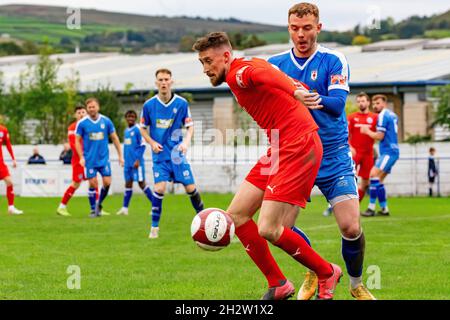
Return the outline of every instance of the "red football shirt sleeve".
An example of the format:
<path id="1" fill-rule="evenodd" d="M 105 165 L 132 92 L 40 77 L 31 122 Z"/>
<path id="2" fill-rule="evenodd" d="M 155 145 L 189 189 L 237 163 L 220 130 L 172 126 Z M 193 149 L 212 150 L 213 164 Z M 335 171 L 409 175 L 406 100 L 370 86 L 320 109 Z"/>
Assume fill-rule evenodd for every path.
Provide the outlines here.
<path id="1" fill-rule="evenodd" d="M 244 88 L 248 88 L 260 86 L 264 85 L 284 91 L 292 96 L 297 89 L 297 87 L 292 80 L 285 74 L 274 67 L 270 66 L 266 68 L 260 67 L 244 66 L 237 72 L 236 76 L 236 80 L 239 87 Z"/>
<path id="2" fill-rule="evenodd" d="M 7 149 L 13 161 L 14 159 L 15 161 L 14 151 L 13 153 L 12 145 L 10 141 L 9 132 L 7 131 L 5 131 L 5 140 Z"/>

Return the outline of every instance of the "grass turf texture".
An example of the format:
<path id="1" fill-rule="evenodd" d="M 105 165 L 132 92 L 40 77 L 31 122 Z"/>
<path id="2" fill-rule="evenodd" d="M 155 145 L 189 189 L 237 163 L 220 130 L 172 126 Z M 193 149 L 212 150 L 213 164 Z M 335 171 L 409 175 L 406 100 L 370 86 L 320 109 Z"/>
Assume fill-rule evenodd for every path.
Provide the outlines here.
<path id="1" fill-rule="evenodd" d="M 259 299 L 266 289 L 266 281 L 246 254 L 239 242 L 219 252 L 206 252 L 197 247 L 189 236 L 193 212 L 188 197 L 167 195 L 163 204 L 160 239 L 152 240 L 147 239 L 150 221 L 148 201 L 142 196 L 133 196 L 129 217 L 113 216 L 96 219 L 88 219 L 87 198 L 73 198 L 68 208 L 74 216 L 68 218 L 57 216 L 55 211 L 60 199 L 52 198 L 17 198 L 16 205 L 27 213 L 23 216 L 7 216 L 5 198 L 0 200 L 0 299 L 249 299 Z M 391 217 L 363 218 L 363 225 L 367 240 L 365 270 L 370 265 L 377 265 L 381 270 L 381 290 L 372 290 L 377 299 L 449 299 L 450 249 L 448 230 L 450 219 L 450 199 L 401 198 L 390 200 Z M 325 218 L 321 214 L 326 202 L 318 196 L 301 215 L 297 224 L 307 232 L 314 246 L 324 257 L 345 267 L 340 252 L 340 236 L 333 217 Z M 287 277 L 299 288 L 305 270 L 290 257 L 277 248 L 272 247 L 272 251 Z M 78 265 L 81 269 L 81 290 L 67 290 L 68 265 Z M 233 195 L 203 194 L 206 207 L 226 208 Z M 345 274 L 336 292 L 336 299 L 351 299 L 348 290 L 348 276 Z M 114 214 L 121 206 L 122 196 L 110 196 L 105 203 L 105 209 Z"/>

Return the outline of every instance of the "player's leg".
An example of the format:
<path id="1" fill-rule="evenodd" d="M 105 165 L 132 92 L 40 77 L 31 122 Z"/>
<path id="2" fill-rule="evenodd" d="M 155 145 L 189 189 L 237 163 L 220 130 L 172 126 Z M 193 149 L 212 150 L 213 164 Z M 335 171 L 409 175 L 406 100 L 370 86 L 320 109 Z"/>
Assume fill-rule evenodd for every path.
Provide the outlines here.
<path id="1" fill-rule="evenodd" d="M 133 168 L 131 167 L 124 167 L 124 172 L 125 188 L 123 200 L 123 205 L 121 209 L 115 214 L 120 215 L 128 215 L 128 210 L 130 202 L 132 197 L 133 191 L 133 183 L 134 179 Z"/>
<path id="2" fill-rule="evenodd" d="M 358 164 L 357 162 L 358 168 L 358 172 L 359 182 L 358 191 L 359 201 L 360 203 L 363 199 L 369 187 L 370 181 L 370 172 L 374 165 L 373 154 L 366 154 L 359 157 L 358 158 Z"/>
<path id="3" fill-rule="evenodd" d="M 88 196 L 89 203 L 91 212 L 90 217 L 97 217 L 96 213 L 95 212 L 97 199 L 98 189 L 98 183 L 96 175 L 92 177 L 93 174 L 89 175 L 91 176 L 87 176 L 88 180 L 89 187 Z"/>
<path id="4" fill-rule="evenodd" d="M 390 157 L 386 155 L 382 155 L 377 161 L 376 165 L 372 169 L 370 173 L 370 188 L 369 186 L 370 193 L 370 197 L 368 209 L 361 215 L 367 217 L 371 217 L 375 216 L 376 202 L 379 198 L 381 208 L 382 206 L 387 207 L 386 193 L 383 182 L 385 177 L 387 176 L 387 172 L 384 172 L 382 168 L 385 168 L 389 161 Z"/>
<path id="5" fill-rule="evenodd" d="M 365 236 L 360 224 L 360 215 L 359 200 L 355 198 L 351 199 L 349 194 L 348 200 L 344 200 L 336 203 L 332 201 L 334 205 L 334 211 L 336 220 L 342 236 L 342 254 L 350 280 L 350 291 L 353 297 L 359 300 L 375 300 L 373 296 L 363 284 L 362 279 L 363 268 L 365 248 Z"/>
<path id="6" fill-rule="evenodd" d="M 289 203 L 267 200 L 263 200 L 258 222 L 258 226 L 259 234 L 276 246 L 280 248 L 291 256 L 297 261 L 314 272 L 318 275 L 319 289 L 318 299 L 332 299 L 333 291 L 342 274 L 339 267 L 331 264 L 318 255 L 303 238 L 289 228 L 282 225 L 287 216 L 295 215 L 298 207 Z"/>
<path id="7" fill-rule="evenodd" d="M 104 211 L 103 208 L 103 203 L 106 198 L 108 195 L 110 189 L 111 183 L 111 176 L 105 175 L 103 175 L 102 178 L 102 189 L 101 187 L 99 198 L 96 204 L 96 213 L 97 215 L 106 216 L 110 215 L 109 213 Z"/>
<path id="8" fill-rule="evenodd" d="M 142 162 L 140 166 L 137 170 L 136 168 L 135 177 L 135 181 L 138 181 L 138 183 L 140 187 L 151 204 L 152 204 L 153 200 L 153 194 L 151 189 L 147 183 L 146 184 L 145 173 L 145 167 L 143 163 Z"/>
<path id="9" fill-rule="evenodd" d="M 152 197 L 152 220 L 150 233 L 149 238 L 154 239 L 159 237 L 159 226 L 161 218 L 162 212 L 162 206 L 165 192 L 168 180 L 164 181 L 155 182 L 154 191 Z"/>
<path id="10" fill-rule="evenodd" d="M 80 186 L 80 182 L 71 181 L 73 182 L 70 185 L 66 190 L 64 194 L 60 204 L 57 210 L 57 214 L 63 216 L 71 216 L 71 215 L 67 209 L 67 205 L 70 200 L 73 196 L 76 191 L 79 187 Z"/>
<path id="11" fill-rule="evenodd" d="M 266 299 L 285 299 L 292 295 L 294 291 L 292 284 L 287 280 L 277 264 L 270 251 L 267 241 L 259 235 L 258 228 L 256 224 L 252 218 L 260 207 L 264 196 L 264 191 L 259 187 L 257 187 L 250 182 L 245 180 L 239 188 L 227 210 L 232 217 L 236 228 L 235 233 L 239 239 L 249 256 L 263 274 L 267 280 L 269 289 L 263 298 Z"/>
<path id="12" fill-rule="evenodd" d="M 11 214 L 15 215 L 19 215 L 23 214 L 23 211 L 16 208 L 14 204 L 15 195 L 11 176 L 9 175 L 8 175 L 2 179 L 5 181 L 8 204 L 8 212 Z"/>

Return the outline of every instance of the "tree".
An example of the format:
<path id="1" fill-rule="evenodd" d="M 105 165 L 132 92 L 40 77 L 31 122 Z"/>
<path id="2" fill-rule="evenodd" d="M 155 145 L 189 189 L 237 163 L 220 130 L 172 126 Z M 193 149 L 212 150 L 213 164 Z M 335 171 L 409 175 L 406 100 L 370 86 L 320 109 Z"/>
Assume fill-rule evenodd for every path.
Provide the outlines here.
<path id="1" fill-rule="evenodd" d="M 367 44 L 371 43 L 371 39 L 363 35 L 358 35 L 354 37 L 352 41 L 352 45 L 359 46 L 363 45 L 367 45 Z"/>
<path id="2" fill-rule="evenodd" d="M 435 115 L 435 120 L 433 125 L 440 125 L 445 127 L 450 128 L 450 85 L 445 86 L 441 86 L 436 88 L 432 91 L 432 96 L 438 99 L 438 104 L 437 111 Z"/>

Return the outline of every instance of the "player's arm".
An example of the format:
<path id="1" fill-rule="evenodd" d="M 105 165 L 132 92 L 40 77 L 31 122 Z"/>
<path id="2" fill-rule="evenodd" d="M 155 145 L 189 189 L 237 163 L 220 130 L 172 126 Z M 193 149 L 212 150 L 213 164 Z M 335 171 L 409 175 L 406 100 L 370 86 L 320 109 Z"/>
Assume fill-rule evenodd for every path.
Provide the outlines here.
<path id="1" fill-rule="evenodd" d="M 141 160 L 145 152 L 145 148 L 146 150 L 144 139 L 143 139 L 139 129 L 138 138 L 137 136 L 138 141 L 138 145 L 136 149 L 135 150 L 135 156 L 137 160 L 135 162 L 133 167 L 137 169 L 140 165 L 140 158 Z"/>
<path id="2" fill-rule="evenodd" d="M 114 130 L 109 136 L 113 143 L 116 149 L 118 155 L 119 161 L 120 166 L 124 167 L 124 162 L 121 145 L 119 138 L 116 132 Z"/>
<path id="3" fill-rule="evenodd" d="M 192 119 L 190 111 L 188 105 L 185 110 L 185 114 L 183 116 L 183 124 L 187 130 L 184 138 L 182 142 L 179 147 L 179 150 L 184 154 L 186 154 L 191 142 L 194 132 L 194 123 Z"/>
<path id="4" fill-rule="evenodd" d="M 326 112 L 331 115 L 337 117 L 341 116 L 345 109 L 346 101 L 348 95 L 347 91 L 340 89 L 330 90 L 328 96 L 320 95 L 321 100 L 321 104 L 323 105 L 322 111 Z"/>
<path id="5" fill-rule="evenodd" d="M 310 93 L 303 88 L 297 87 L 292 79 L 290 78 L 284 73 L 273 66 L 271 66 L 264 68 L 253 68 L 249 67 L 246 69 L 242 69 L 242 81 L 237 84 L 243 88 L 254 86 L 266 85 L 272 88 L 278 89 L 291 95 L 308 107 L 321 108 L 320 102 L 321 101 L 317 94 Z"/>
<path id="6" fill-rule="evenodd" d="M 362 125 L 360 130 L 362 134 L 366 134 L 367 135 L 373 139 L 377 141 L 380 141 L 384 139 L 385 135 L 385 130 L 384 128 L 380 127 L 377 127 L 377 131 L 372 131 L 368 125 Z M 384 131 L 382 130 L 384 129 Z"/>
<path id="7" fill-rule="evenodd" d="M 153 152 L 156 154 L 160 153 L 163 149 L 163 146 L 151 138 L 150 131 L 151 120 L 150 119 L 149 113 L 144 104 L 144 107 L 141 114 L 141 119 L 140 130 L 141 134 L 144 139 L 151 147 Z"/>
<path id="8" fill-rule="evenodd" d="M 352 145 L 351 143 L 352 139 L 352 118 L 350 116 L 347 118 L 348 124 L 348 136 L 349 136 L 348 140 L 351 152 L 353 157 L 356 155 L 356 150 Z"/>
<path id="9" fill-rule="evenodd" d="M 81 162 L 79 162 L 81 166 L 85 167 L 85 160 L 83 152 L 82 143 L 82 136 L 77 134 L 75 138 L 75 145 L 76 151 L 79 157 L 80 161 Z"/>
<path id="10" fill-rule="evenodd" d="M 6 132 L 6 138 L 5 140 L 7 149 L 12 159 L 13 164 L 13 168 L 16 168 L 17 166 L 17 164 L 12 147 L 10 140 L 9 132 Z"/>

